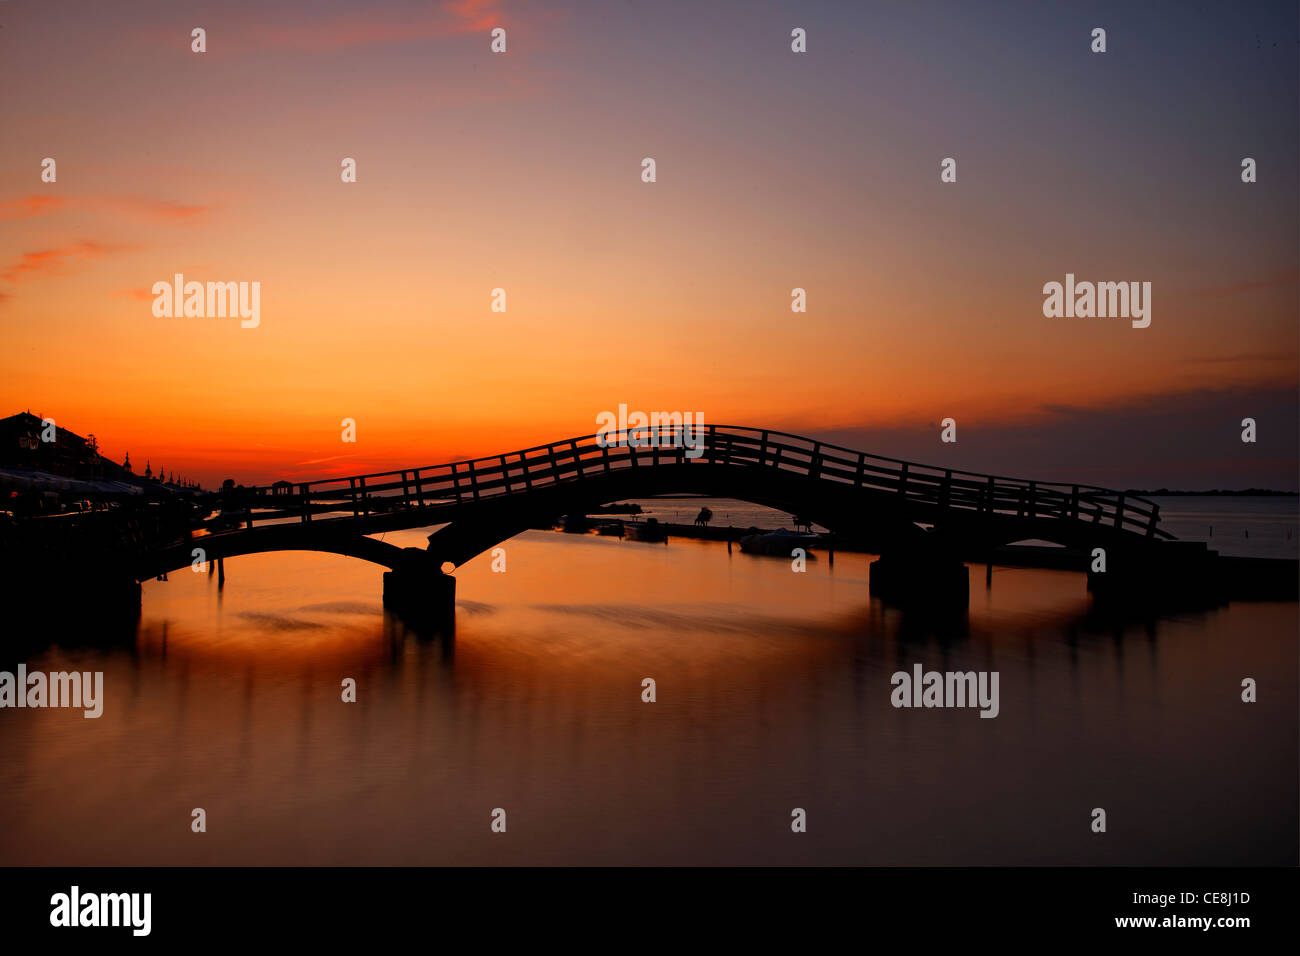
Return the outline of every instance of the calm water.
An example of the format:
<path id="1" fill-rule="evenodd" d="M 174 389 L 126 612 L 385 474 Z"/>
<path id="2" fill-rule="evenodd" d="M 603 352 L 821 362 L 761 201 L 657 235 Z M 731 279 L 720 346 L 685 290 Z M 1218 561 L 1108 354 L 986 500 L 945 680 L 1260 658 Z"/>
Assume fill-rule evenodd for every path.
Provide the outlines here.
<path id="1" fill-rule="evenodd" d="M 116 650 L 77 648 L 81 635 L 59 635 L 24 658 L 30 670 L 104 670 L 105 716 L 92 721 L 71 710 L 0 710 L 0 864 L 465 864 L 528 863 L 1180 864 L 1297 863 L 1297 605 L 1253 602 L 1147 622 L 1095 620 L 1080 574 L 996 569 L 990 590 L 976 567 L 968 616 L 939 630 L 868 599 L 866 555 L 817 556 L 800 575 L 785 560 L 727 553 L 725 545 L 684 539 L 661 545 L 530 531 L 507 544 L 507 573 L 492 573 L 486 554 L 460 569 L 455 640 L 417 636 L 381 613 L 379 567 L 307 552 L 230 559 L 226 587 L 188 570 L 146 585 L 138 635 Z M 936 670 L 998 670 L 1001 714 L 991 721 L 970 710 L 893 709 L 889 675 L 917 663 Z M 1216 540 L 1234 521 L 1272 528 L 1258 513 L 1295 515 L 1294 500 L 1271 499 L 1265 511 L 1214 519 Z M 1257 679 L 1259 703 L 1240 702 L 1240 680 Z M 1091 808 L 1107 809 L 1108 833 L 1089 831 Z M 808 833 L 789 832 L 793 807 L 807 809 Z M 340 702 L 340 681 L 356 678 L 359 702 Z M 207 810 L 208 833 L 189 831 L 193 807 Z M 658 702 L 641 702 L 641 678 L 657 679 Z M 490 833 L 490 813 L 505 808 L 509 832 Z M 389 542 L 421 546 L 424 531 L 387 536 Z M 693 518 L 698 501 L 675 506 Z"/>

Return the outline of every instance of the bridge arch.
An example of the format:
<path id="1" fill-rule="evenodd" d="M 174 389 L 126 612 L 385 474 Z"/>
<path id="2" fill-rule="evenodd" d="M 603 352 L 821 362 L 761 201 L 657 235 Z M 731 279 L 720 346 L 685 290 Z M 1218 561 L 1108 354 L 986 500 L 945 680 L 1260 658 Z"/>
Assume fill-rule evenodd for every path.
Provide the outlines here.
<path id="1" fill-rule="evenodd" d="M 349 533 L 314 534 L 304 533 L 298 525 L 278 525 L 252 529 L 248 533 L 199 536 L 183 545 L 174 545 L 151 554 L 137 576 L 143 579 L 177 571 L 193 565 L 195 548 L 202 551 L 199 560 L 206 561 L 279 551 L 306 551 L 332 554 L 360 559 L 393 570 L 402 570 L 426 556 L 422 549 L 402 548 L 355 532 Z"/>
<path id="2" fill-rule="evenodd" d="M 1138 548 L 1167 533 L 1158 528 L 1158 508 L 1150 501 L 1103 488 L 1006 478 L 885 458 L 775 431 L 712 425 L 695 427 L 645 428 L 572 439 L 490 457 L 398 471 L 242 490 L 228 503 L 245 508 L 245 527 L 219 532 L 168 550 L 169 570 L 190 564 L 191 547 L 209 547 L 214 558 L 274 550 L 317 550 L 357 557 L 397 570 L 432 560 L 458 566 L 523 531 L 562 514 L 591 510 L 608 502 L 673 494 L 696 494 L 741 500 L 804 516 L 870 551 L 985 550 L 1028 537 L 1082 549 L 1103 541 L 1120 548 Z M 382 531 L 437 526 L 426 551 L 402 549 L 365 537 Z"/>

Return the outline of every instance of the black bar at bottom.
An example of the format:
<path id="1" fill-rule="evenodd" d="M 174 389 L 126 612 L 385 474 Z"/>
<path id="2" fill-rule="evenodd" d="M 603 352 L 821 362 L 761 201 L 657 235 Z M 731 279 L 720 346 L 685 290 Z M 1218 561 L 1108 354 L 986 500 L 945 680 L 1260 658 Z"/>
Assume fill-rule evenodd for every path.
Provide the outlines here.
<path id="1" fill-rule="evenodd" d="M 0 929 L 7 944 L 24 940 L 94 946 L 115 941 L 116 945 L 242 942 L 273 939 L 335 947 L 344 940 L 454 942 L 498 946 L 506 939 L 537 944 L 586 941 L 607 948 L 696 945 L 705 939 L 725 941 L 732 950 L 750 938 L 767 949 L 787 941 L 820 948 L 831 939 L 883 944 L 892 938 L 917 944 L 926 952 L 938 941 L 981 943 L 1131 939 L 1137 945 L 1182 945 L 1199 939 L 1224 947 L 1294 935 L 1297 869 L 1042 869 L 1034 868 L 964 869 L 721 869 L 125 868 L 95 868 L 13 868 L 0 870 Z M 120 926 L 54 926 L 51 920 L 68 922 L 74 885 L 82 914 L 99 913 L 102 894 L 141 894 L 130 907 L 122 896 L 103 909 L 108 920 L 117 908 Z M 143 925 L 144 894 L 149 894 L 148 935 L 135 935 Z"/>

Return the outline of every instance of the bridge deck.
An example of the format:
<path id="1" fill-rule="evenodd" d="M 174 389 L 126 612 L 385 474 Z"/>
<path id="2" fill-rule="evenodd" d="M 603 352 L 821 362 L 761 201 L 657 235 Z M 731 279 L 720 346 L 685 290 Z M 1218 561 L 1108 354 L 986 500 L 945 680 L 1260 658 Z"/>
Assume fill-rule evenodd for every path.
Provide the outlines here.
<path id="1" fill-rule="evenodd" d="M 432 514 L 443 507 L 525 494 L 549 487 L 626 470 L 667 465 L 749 467 L 772 470 L 873 493 L 896 495 L 901 502 L 933 511 L 1087 523 L 1142 537 L 1173 537 L 1158 527 L 1159 507 L 1149 500 L 1098 486 L 1033 481 L 943 468 L 873 455 L 784 433 L 738 426 L 711 425 L 695 427 L 644 428 L 566 440 L 499 455 L 404 470 L 246 489 L 241 500 L 248 510 L 241 523 L 245 529 L 294 519 L 303 523 L 366 518 L 416 509 Z"/>

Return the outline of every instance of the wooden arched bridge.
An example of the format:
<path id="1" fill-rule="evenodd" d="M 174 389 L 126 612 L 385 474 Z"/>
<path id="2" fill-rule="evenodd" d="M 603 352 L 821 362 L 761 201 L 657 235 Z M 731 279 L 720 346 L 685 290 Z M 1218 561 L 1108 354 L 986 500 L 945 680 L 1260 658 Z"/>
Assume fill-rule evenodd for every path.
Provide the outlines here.
<path id="1" fill-rule="evenodd" d="M 238 525 L 198 529 L 189 541 L 175 542 L 143 556 L 138 572 L 141 579 L 190 565 L 197 547 L 207 560 L 275 550 L 317 550 L 353 556 L 386 566 L 385 595 L 393 604 L 422 599 L 455 585 L 437 570 L 447 562 L 457 566 L 528 528 L 615 501 L 674 493 L 691 493 L 744 500 L 802 516 L 883 557 L 873 568 L 873 583 L 898 592 L 918 588 L 929 594 L 965 569 L 958 559 L 1022 539 L 1040 539 L 1076 548 L 1102 547 L 1129 554 L 1144 553 L 1170 535 L 1159 527 L 1159 506 L 1147 500 L 1097 486 L 1033 481 L 936 467 L 869 454 L 773 430 L 711 424 L 591 435 L 488 457 L 396 471 L 239 490 Z M 436 526 L 426 549 L 401 548 L 367 537 L 385 531 Z M 956 584 L 964 601 L 967 584 Z"/>

